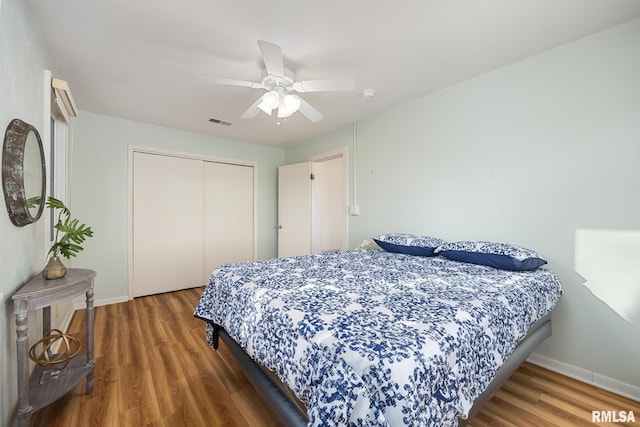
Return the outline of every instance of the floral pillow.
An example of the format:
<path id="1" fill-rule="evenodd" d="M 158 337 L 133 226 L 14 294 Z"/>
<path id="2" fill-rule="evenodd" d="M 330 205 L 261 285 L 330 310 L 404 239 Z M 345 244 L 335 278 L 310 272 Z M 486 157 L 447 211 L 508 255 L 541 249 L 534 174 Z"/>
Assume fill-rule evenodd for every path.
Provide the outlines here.
<path id="1" fill-rule="evenodd" d="M 547 263 L 547 261 L 539 254 L 533 250 L 510 244 L 504 243 L 498 243 L 483 241 L 462 241 L 458 242 L 446 243 L 440 246 L 435 250 L 436 254 L 448 259 L 458 261 L 488 266 L 500 269 L 516 271 L 524 271 L 533 270 Z"/>
<path id="2" fill-rule="evenodd" d="M 422 236 L 409 234 L 395 233 L 390 234 L 384 234 L 374 237 L 373 240 L 383 249 L 389 252 L 393 252 L 419 256 L 435 256 L 434 250 L 446 242 L 440 239 L 428 236 Z"/>

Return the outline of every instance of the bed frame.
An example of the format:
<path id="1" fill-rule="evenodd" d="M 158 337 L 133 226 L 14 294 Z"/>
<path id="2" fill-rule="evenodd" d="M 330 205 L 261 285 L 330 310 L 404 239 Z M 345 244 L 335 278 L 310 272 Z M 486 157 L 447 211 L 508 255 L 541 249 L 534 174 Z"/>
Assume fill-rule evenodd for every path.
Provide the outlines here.
<path id="1" fill-rule="evenodd" d="M 242 367 L 250 381 L 259 393 L 287 427 L 302 427 L 308 425 L 308 417 L 301 402 L 297 400 L 291 391 L 272 374 L 255 362 L 228 334 L 221 326 L 214 325 L 214 349 L 218 348 L 218 337 L 221 337 L 233 355 Z M 482 407 L 533 351 L 538 345 L 552 334 L 551 312 L 544 317 L 538 320 L 529 330 L 526 336 L 519 343 L 512 354 L 497 371 L 494 378 L 487 388 L 474 402 L 467 419 L 459 419 L 458 427 L 465 426 L 479 411 Z"/>

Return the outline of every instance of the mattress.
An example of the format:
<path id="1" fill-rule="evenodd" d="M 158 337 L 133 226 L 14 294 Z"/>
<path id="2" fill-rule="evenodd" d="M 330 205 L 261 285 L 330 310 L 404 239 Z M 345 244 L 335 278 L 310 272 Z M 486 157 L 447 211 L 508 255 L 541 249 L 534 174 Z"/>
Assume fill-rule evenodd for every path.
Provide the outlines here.
<path id="1" fill-rule="evenodd" d="M 557 276 L 545 268 L 524 272 L 508 271 L 434 257 L 421 257 L 374 250 L 365 250 L 227 264 L 213 272 L 194 314 L 208 323 L 207 340 L 214 346 L 213 325 L 220 325 L 250 357 L 276 374 L 306 406 L 310 425 L 373 425 L 390 426 L 423 425 L 456 426 L 459 418 L 466 418 L 474 401 L 487 387 L 500 367 L 537 320 L 548 315 L 563 293 Z"/>

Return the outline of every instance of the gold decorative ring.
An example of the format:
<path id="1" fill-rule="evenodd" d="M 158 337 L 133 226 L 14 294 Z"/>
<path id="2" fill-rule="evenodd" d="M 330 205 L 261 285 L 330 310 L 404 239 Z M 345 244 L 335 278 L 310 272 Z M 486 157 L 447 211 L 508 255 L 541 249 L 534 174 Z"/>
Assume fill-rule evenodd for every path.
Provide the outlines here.
<path id="1" fill-rule="evenodd" d="M 70 360 L 78 354 L 80 349 L 80 344 L 79 340 L 72 336 L 64 333 L 57 329 L 51 329 L 45 336 L 30 347 L 29 352 L 30 359 L 39 365 L 45 367 L 62 364 L 61 366 L 55 366 L 56 369 L 64 369 Z M 52 348 L 58 342 L 60 343 L 56 353 L 53 353 Z"/>

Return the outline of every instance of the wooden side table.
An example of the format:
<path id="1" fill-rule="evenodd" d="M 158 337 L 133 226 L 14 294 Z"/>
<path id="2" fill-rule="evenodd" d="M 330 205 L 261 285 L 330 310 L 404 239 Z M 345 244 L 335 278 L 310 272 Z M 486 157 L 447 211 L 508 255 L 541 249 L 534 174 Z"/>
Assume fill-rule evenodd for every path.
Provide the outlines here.
<path id="1" fill-rule="evenodd" d="M 95 270 L 70 268 L 62 279 L 46 280 L 39 273 L 13 295 L 17 337 L 18 397 L 17 414 L 20 427 L 29 425 L 32 413 L 46 406 L 64 395 L 86 377 L 86 391 L 90 394 L 93 390 L 93 376 L 95 363 L 94 354 L 94 314 L 93 303 Z M 48 367 L 35 366 L 31 379 L 29 375 L 29 365 L 28 312 L 43 308 L 43 334 L 48 333 L 51 327 L 51 305 L 76 297 L 82 293 L 86 293 L 86 355 L 79 354 L 71 360 L 65 368 L 59 371 Z"/>

